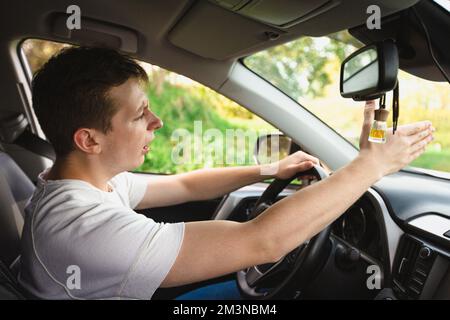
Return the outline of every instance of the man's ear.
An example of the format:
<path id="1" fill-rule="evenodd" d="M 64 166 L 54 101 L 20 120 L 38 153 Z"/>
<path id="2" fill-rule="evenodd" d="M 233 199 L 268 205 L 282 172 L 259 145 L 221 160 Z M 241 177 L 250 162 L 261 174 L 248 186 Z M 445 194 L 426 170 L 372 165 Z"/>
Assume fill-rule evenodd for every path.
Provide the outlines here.
<path id="1" fill-rule="evenodd" d="M 82 151 L 89 154 L 99 154 L 101 151 L 101 147 L 99 141 L 99 137 L 97 131 L 94 129 L 83 128 L 79 128 L 73 135 L 73 140 L 76 147 Z"/>

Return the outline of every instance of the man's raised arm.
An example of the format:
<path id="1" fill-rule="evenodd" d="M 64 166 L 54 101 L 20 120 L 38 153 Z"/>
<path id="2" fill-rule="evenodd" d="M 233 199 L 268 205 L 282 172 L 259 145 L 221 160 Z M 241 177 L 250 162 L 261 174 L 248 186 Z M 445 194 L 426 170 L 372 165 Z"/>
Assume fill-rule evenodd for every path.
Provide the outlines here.
<path id="1" fill-rule="evenodd" d="M 419 156 L 432 139 L 432 130 L 431 123 L 426 121 L 399 128 L 395 135 L 390 137 L 386 144 L 365 143 L 358 157 L 348 165 L 337 171 L 330 177 L 298 192 L 276 203 L 252 221 L 241 223 L 226 221 L 211 221 L 187 223 L 183 243 L 177 258 L 162 286 L 175 286 L 204 280 L 237 271 L 253 265 L 277 261 L 281 257 L 312 237 L 337 218 L 366 191 L 369 187 L 383 176 L 398 171 Z M 371 124 L 365 120 L 363 133 L 368 133 L 366 126 Z M 362 134 L 361 139 L 368 139 Z"/>

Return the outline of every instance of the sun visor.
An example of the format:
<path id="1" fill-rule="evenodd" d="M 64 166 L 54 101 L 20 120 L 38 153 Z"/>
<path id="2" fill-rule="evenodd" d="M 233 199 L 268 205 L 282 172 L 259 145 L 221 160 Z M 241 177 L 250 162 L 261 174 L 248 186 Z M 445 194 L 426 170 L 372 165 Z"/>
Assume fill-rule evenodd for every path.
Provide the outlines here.
<path id="1" fill-rule="evenodd" d="M 234 56 L 244 50 L 263 42 L 270 41 L 272 37 L 278 37 L 281 32 L 277 29 L 265 26 L 255 21 L 249 19 L 245 19 L 241 16 L 231 11 L 225 10 L 221 7 L 205 1 L 199 1 L 189 11 L 176 25 L 170 32 L 168 36 L 170 42 L 176 46 L 206 58 L 210 58 L 218 60 L 224 60 Z"/>
<path id="2" fill-rule="evenodd" d="M 53 34 L 63 39 L 67 42 L 76 43 L 83 43 L 84 45 L 97 46 L 102 46 L 119 50 L 129 53 L 138 53 L 138 34 L 134 30 L 118 25 L 81 16 L 81 29 L 69 30 L 66 25 L 68 15 L 64 13 L 54 13 L 50 18 L 51 29 Z"/>
<path id="3" fill-rule="evenodd" d="M 287 28 L 320 14 L 340 4 L 340 1 L 336 0 L 310 0 L 306 1 L 290 0 L 211 0 L 210 1 L 242 15 L 264 23 L 265 24 L 275 26 L 279 28 Z"/>
<path id="4" fill-rule="evenodd" d="M 307 1 L 289 0 L 211 0 L 197 2 L 174 28 L 169 32 L 169 40 L 175 45 L 203 57 L 221 60 L 236 56 L 254 46 L 275 40 L 286 34 L 288 28 L 313 18 L 339 5 L 341 1 L 333 0 L 311 0 Z"/>
<path id="5" fill-rule="evenodd" d="M 194 2 L 168 34 L 168 39 L 173 45 L 202 57 L 218 60 L 225 60 L 244 56 L 297 38 L 303 35 L 314 36 L 321 36 L 359 25 L 365 22 L 368 16 L 367 11 L 368 6 L 374 4 L 382 7 L 381 16 L 387 16 L 415 4 L 419 0 L 361 0 L 357 1 L 345 0 L 204 0 Z"/>

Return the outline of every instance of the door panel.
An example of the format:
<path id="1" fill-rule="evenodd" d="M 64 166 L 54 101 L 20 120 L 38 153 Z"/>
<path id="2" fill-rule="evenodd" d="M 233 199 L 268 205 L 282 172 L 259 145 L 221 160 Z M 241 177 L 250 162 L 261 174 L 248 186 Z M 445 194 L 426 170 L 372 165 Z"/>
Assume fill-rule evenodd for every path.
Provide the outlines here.
<path id="1" fill-rule="evenodd" d="M 150 218 L 151 218 L 157 222 L 166 222 L 170 223 L 183 222 L 195 221 L 210 220 L 215 212 L 222 199 L 223 198 L 218 198 L 210 200 L 190 202 L 171 206 L 138 210 L 136 211 Z"/>

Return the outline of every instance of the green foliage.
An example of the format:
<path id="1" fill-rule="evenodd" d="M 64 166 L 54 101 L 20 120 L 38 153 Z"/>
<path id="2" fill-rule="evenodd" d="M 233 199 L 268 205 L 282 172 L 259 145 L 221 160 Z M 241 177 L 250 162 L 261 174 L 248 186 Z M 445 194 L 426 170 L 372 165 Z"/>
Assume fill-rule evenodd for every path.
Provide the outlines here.
<path id="1" fill-rule="evenodd" d="M 66 47 L 70 47 L 70 45 L 62 43 L 50 41 L 35 39 L 28 39 L 22 43 L 22 48 L 26 56 L 31 70 L 33 74 L 44 65 L 44 63 L 48 61 L 50 57 L 57 53 L 62 49 Z"/>
<path id="2" fill-rule="evenodd" d="M 227 163 L 226 156 L 237 152 L 236 159 L 245 159 L 245 166 L 253 163 L 252 156 L 253 146 L 256 141 L 257 129 L 265 129 L 273 132 L 272 127 L 266 123 L 262 123 L 256 116 L 252 116 L 253 119 L 242 119 L 235 121 L 231 118 L 225 118 L 219 114 L 224 112 L 221 103 L 224 99 L 228 100 L 225 104 L 229 107 L 232 102 L 208 89 L 197 85 L 186 87 L 181 87 L 165 82 L 158 94 L 156 86 L 151 86 L 148 90 L 148 94 L 151 110 L 163 120 L 164 126 L 155 133 L 156 138 L 151 145 L 151 151 L 147 154 L 144 163 L 134 171 L 141 171 L 165 173 L 180 173 L 208 166 L 230 166 L 242 163 Z M 206 157 L 199 163 L 195 163 L 193 152 L 190 160 L 182 164 L 176 164 L 172 159 L 172 152 L 178 141 L 170 138 L 176 129 L 185 129 L 194 134 L 194 121 L 201 121 L 203 134 L 207 129 L 217 129 L 226 137 L 226 130 L 238 129 L 256 133 L 245 141 L 245 146 L 236 145 L 232 148 L 228 148 L 224 143 L 222 147 L 223 157 L 213 155 L 213 162 L 208 162 Z M 210 141 L 202 140 L 204 147 Z M 244 109 L 236 104 L 235 109 Z M 202 135 L 197 139 L 203 139 Z"/>
<path id="3" fill-rule="evenodd" d="M 446 150 L 440 151 L 433 151 L 431 148 L 431 151 L 427 151 L 417 159 L 410 164 L 411 166 L 416 167 L 436 170 L 441 171 L 450 172 L 450 151 Z"/>
<path id="4" fill-rule="evenodd" d="M 299 39 L 255 54 L 246 58 L 244 62 L 248 67 L 256 72 L 296 100 L 301 97 L 308 97 L 312 98 L 324 96 L 324 87 L 331 83 L 331 78 L 325 67 L 331 57 L 338 57 L 341 62 L 353 47 L 342 42 L 326 38 L 320 38 L 320 40 L 310 37 L 304 37 Z"/>

